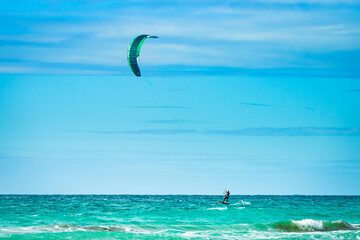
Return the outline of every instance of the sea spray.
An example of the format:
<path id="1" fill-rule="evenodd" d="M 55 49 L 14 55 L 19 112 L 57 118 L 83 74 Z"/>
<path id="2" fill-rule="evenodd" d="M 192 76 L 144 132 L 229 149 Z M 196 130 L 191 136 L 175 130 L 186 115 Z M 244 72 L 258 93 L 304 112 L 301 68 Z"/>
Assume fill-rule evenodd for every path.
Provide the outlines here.
<path id="1" fill-rule="evenodd" d="M 332 221 L 328 221 L 308 219 L 305 219 L 301 220 L 291 220 L 270 224 L 272 226 L 276 229 L 287 232 L 304 232 L 325 231 L 329 231 L 350 230 L 360 230 L 360 229 L 359 225 L 355 224 L 351 224 L 346 222 L 342 220 Z"/>

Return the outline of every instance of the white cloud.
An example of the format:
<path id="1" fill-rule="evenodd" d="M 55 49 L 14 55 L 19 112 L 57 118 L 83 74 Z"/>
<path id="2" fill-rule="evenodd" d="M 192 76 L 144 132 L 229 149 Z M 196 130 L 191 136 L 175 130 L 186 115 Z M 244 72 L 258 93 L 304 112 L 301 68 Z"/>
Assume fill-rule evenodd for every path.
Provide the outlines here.
<path id="1" fill-rule="evenodd" d="M 3 59 L 13 59 L 30 62 L 89 64 L 96 64 L 100 66 L 126 66 L 126 52 L 129 44 L 133 37 L 142 33 L 158 35 L 161 39 L 147 41 L 142 50 L 141 64 L 148 65 L 187 65 L 241 67 L 245 68 L 298 67 L 312 67 L 316 66 L 327 67 L 326 63 L 303 57 L 307 54 L 319 54 L 337 51 L 350 51 L 360 49 L 360 19 L 359 12 L 355 9 L 340 9 L 342 10 L 315 8 L 310 9 L 292 8 L 267 9 L 250 7 L 246 8 L 221 6 L 217 7 L 191 8 L 187 6 L 179 9 L 160 7 L 150 11 L 146 9 L 134 8 L 119 10 L 109 10 L 112 15 L 106 15 L 100 11 L 95 14 L 98 21 L 91 19 L 87 20 L 83 12 L 79 21 L 37 21 L 29 26 L 29 33 L 23 34 L 4 34 L 0 36 L 0 40 L 19 42 L 0 47 L 0 53 Z M 270 1 L 274 2 L 299 2 L 297 1 Z"/>

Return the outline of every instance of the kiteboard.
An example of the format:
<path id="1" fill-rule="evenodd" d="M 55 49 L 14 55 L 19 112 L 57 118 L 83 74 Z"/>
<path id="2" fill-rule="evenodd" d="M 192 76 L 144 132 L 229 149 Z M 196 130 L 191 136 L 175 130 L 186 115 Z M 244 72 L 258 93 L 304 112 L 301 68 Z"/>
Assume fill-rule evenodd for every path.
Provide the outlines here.
<path id="1" fill-rule="evenodd" d="M 229 203 L 225 202 L 219 201 L 219 203 L 227 205 L 231 205 Z"/>

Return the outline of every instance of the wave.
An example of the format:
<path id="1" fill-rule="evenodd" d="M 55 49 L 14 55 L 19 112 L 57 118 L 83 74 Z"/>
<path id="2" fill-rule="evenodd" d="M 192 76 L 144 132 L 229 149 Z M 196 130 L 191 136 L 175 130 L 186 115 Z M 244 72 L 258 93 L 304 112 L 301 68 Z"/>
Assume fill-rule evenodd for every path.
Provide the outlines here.
<path id="1" fill-rule="evenodd" d="M 350 230 L 360 230 L 360 224 L 351 224 L 346 222 L 342 220 L 334 221 L 327 221 L 308 219 L 304 219 L 302 220 L 292 220 L 275 223 L 271 224 L 272 227 L 279 230 L 287 232 L 306 232 L 325 231 L 329 231 Z"/>
<path id="2" fill-rule="evenodd" d="M 66 224 L 42 225 L 23 227 L 16 227 L 0 228 L 0 238 L 10 238 L 14 235 L 21 234 L 55 233 L 74 232 L 118 232 L 120 234 L 133 234 L 153 235 L 158 237 L 175 238 L 201 238 L 212 239 L 219 235 L 219 239 L 228 239 L 232 238 L 237 239 L 274 239 L 288 237 L 294 234 L 301 234 L 309 232 L 312 234 L 320 234 L 324 237 L 328 236 L 337 236 L 342 233 L 353 234 L 348 232 L 331 232 L 342 230 L 360 230 L 360 224 L 351 224 L 341 220 L 337 221 L 327 221 L 307 219 L 301 220 L 292 220 L 274 223 L 264 224 L 243 224 L 215 225 L 211 224 L 199 225 L 155 225 L 123 225 L 119 226 L 107 225 L 93 225 L 85 226 Z M 346 239 L 353 239 L 351 235 L 346 235 Z M 322 239 L 331 239 L 330 238 L 320 238 Z M 354 231 L 354 234 L 359 233 Z"/>
<path id="3" fill-rule="evenodd" d="M 220 207 L 216 207 L 212 208 L 207 208 L 207 210 L 227 210 L 227 207 L 222 207 L 224 208 Z"/>
<path id="4" fill-rule="evenodd" d="M 133 228 L 125 226 L 105 226 L 107 225 L 101 226 L 83 226 L 67 224 L 56 224 L 52 225 L 42 225 L 25 227 L 7 228 L 0 228 L 0 233 L 15 234 L 38 233 L 48 233 L 71 232 L 84 231 L 89 232 L 103 232 L 107 231 L 112 232 L 137 232 L 137 230 Z"/>
<path id="5" fill-rule="evenodd" d="M 247 202 L 247 201 L 240 200 L 240 201 L 233 204 L 234 205 L 251 205 L 251 202 Z"/>

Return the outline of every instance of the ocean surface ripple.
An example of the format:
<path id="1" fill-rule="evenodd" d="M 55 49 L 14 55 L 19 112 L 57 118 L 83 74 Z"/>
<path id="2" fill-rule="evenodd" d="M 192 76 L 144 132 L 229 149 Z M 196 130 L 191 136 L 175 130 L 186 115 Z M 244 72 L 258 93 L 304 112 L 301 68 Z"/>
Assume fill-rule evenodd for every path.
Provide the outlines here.
<path id="1" fill-rule="evenodd" d="M 254 196 L 230 196 L 230 206 L 220 205 L 217 200 L 222 200 L 222 196 L 204 195 L 0 195 L 0 238 L 7 239 L 57 239 L 61 238 L 72 239 L 216 239 L 360 239 L 360 196 L 268 196 L 264 195 Z"/>

